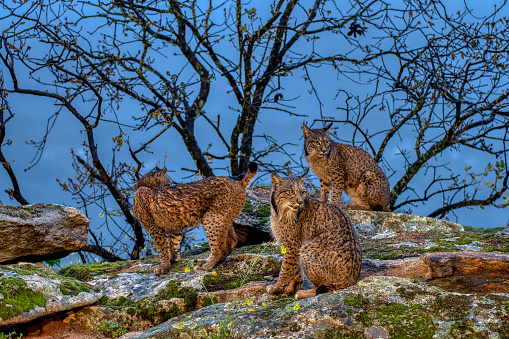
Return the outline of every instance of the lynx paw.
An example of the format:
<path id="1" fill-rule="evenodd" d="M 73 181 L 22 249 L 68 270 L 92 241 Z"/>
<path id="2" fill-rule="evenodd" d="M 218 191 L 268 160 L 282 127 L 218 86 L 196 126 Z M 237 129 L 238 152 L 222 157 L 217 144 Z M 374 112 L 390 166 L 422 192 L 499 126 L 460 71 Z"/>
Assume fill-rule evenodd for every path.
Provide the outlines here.
<path id="1" fill-rule="evenodd" d="M 212 269 L 215 265 L 212 264 L 208 262 L 207 262 L 199 268 L 202 270 L 208 270 Z"/>
<path id="2" fill-rule="evenodd" d="M 308 298 L 316 296 L 316 290 L 314 289 L 310 289 L 308 290 L 300 290 L 295 294 L 294 298 L 297 300 Z"/>
<path id="3" fill-rule="evenodd" d="M 267 285 L 266 291 L 267 293 L 272 295 L 276 294 L 280 294 L 283 290 L 282 288 L 277 286 L 278 285 L 269 285 L 268 287 Z"/>
<path id="4" fill-rule="evenodd" d="M 300 289 L 300 286 L 289 286 L 285 289 L 284 294 L 290 295 L 294 295 L 293 294 Z"/>
<path id="5" fill-rule="evenodd" d="M 159 266 L 155 268 L 154 273 L 158 276 L 164 274 L 168 272 L 170 268 L 169 266 L 167 267 L 162 266 L 164 265 L 159 265 Z"/>

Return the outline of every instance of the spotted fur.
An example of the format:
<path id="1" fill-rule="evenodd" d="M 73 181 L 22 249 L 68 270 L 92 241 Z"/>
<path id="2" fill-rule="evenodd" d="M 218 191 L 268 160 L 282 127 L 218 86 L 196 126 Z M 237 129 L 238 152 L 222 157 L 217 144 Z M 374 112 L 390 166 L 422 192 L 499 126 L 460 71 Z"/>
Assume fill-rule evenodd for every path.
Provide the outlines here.
<path id="1" fill-rule="evenodd" d="M 296 299 L 308 298 L 320 293 L 348 287 L 356 283 L 360 274 L 361 260 L 361 250 L 353 227 L 347 215 L 339 208 L 331 204 L 307 197 L 304 181 L 307 172 L 299 177 L 280 178 L 277 174 L 272 173 L 271 210 L 271 226 L 273 235 L 286 249 L 277 283 L 267 287 L 267 293 L 272 294 L 284 293 L 295 294 Z M 308 277 L 315 288 L 307 290 L 301 290 L 302 282 L 302 274 Z"/>
<path id="2" fill-rule="evenodd" d="M 237 237 L 233 228 L 232 222 L 242 210 L 245 202 L 245 190 L 257 172 L 257 164 L 253 162 L 249 164 L 249 172 L 239 181 L 226 177 L 212 177 L 189 183 L 166 185 L 167 181 L 164 178 L 166 170 L 153 170 L 142 177 L 138 183 L 133 202 L 133 209 L 137 218 L 152 238 L 159 254 L 160 264 L 154 271 L 157 275 L 168 273 L 172 261 L 177 259 L 177 251 L 183 229 L 201 224 L 203 225 L 211 250 L 211 254 L 202 269 L 210 269 L 226 258 L 237 243 Z M 166 236 L 166 232 L 170 232 L 170 245 Z"/>
<path id="3" fill-rule="evenodd" d="M 366 152 L 358 147 L 334 142 L 330 138 L 329 133 L 332 123 L 322 129 L 310 129 L 303 123 L 305 157 L 313 173 L 318 176 L 320 184 L 320 197 L 322 201 L 327 202 L 330 194 L 330 202 L 340 207 L 341 197 L 343 190 L 354 202 L 343 206 L 347 209 L 385 211 L 390 211 L 390 189 L 388 180 L 383 171 L 372 157 Z"/>

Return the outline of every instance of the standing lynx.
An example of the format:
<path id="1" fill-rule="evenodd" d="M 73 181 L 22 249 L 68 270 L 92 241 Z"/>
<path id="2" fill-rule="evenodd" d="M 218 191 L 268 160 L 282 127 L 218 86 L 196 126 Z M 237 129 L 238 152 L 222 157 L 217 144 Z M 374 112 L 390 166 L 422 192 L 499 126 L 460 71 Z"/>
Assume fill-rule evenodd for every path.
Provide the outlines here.
<path id="1" fill-rule="evenodd" d="M 354 202 L 343 206 L 347 209 L 382 211 L 390 211 L 390 190 L 387 178 L 374 159 L 366 152 L 358 147 L 334 142 L 330 138 L 329 133 L 332 123 L 322 129 L 310 129 L 303 123 L 305 157 L 312 172 L 318 176 L 320 184 L 320 197 L 322 201 L 327 202 L 330 192 L 330 201 L 339 207 L 343 190 Z"/>
<path id="2" fill-rule="evenodd" d="M 133 208 L 135 215 L 152 238 L 159 254 L 160 264 L 154 271 L 157 276 L 168 272 L 171 261 L 176 260 L 178 245 L 174 243 L 180 236 L 182 230 L 202 223 L 211 249 L 210 256 L 202 268 L 210 269 L 226 258 L 237 243 L 237 237 L 233 228 L 232 222 L 242 210 L 245 202 L 245 190 L 257 172 L 257 164 L 252 161 L 249 165 L 249 172 L 239 181 L 226 177 L 212 177 L 189 183 L 168 185 L 170 180 L 165 178 L 166 169 L 160 170 L 154 170 L 146 174 L 139 180 L 134 197 Z M 171 243 L 170 249 L 166 234 L 169 230 Z"/>
<path id="3" fill-rule="evenodd" d="M 361 250 L 356 238 L 355 232 L 349 219 L 343 211 L 334 205 L 306 197 L 306 190 L 303 182 L 307 172 L 299 177 L 280 178 L 277 174 L 272 173 L 271 210 L 271 224 L 272 232 L 278 242 L 281 242 L 286 249 L 277 283 L 267 287 L 267 293 L 272 294 L 284 293 L 292 294 L 298 291 L 295 295 L 296 300 L 314 296 L 318 294 L 347 287 L 355 284 L 359 277 L 361 264 Z M 301 290 L 303 273 L 315 287 L 309 290 Z"/>

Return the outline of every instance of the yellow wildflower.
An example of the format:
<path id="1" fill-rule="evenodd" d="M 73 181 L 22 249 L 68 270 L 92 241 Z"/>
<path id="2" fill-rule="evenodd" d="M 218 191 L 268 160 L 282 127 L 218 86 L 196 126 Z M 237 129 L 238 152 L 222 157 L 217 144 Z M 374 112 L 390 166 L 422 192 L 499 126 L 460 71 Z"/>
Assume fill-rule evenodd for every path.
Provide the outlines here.
<path id="1" fill-rule="evenodd" d="M 186 267 L 185 269 L 185 273 L 187 273 L 191 271 L 189 267 Z"/>
<path id="2" fill-rule="evenodd" d="M 249 300 L 245 303 L 248 305 L 252 305 L 253 304 L 251 300 Z"/>
<path id="3" fill-rule="evenodd" d="M 299 310 L 299 304 L 296 302 L 293 308 L 295 311 Z"/>
<path id="4" fill-rule="evenodd" d="M 286 247 L 282 246 L 281 247 L 281 252 L 282 254 L 286 254 Z"/>
<path id="5" fill-rule="evenodd" d="M 211 275 L 217 275 L 217 272 L 215 271 L 210 272 L 213 274 Z"/>

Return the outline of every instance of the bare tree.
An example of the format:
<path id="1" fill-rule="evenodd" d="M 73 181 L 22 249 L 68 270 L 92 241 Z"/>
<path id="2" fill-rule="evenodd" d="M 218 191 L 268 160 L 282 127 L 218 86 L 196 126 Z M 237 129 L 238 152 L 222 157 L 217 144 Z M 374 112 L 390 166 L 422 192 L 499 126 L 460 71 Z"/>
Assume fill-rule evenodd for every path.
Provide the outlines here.
<path id="1" fill-rule="evenodd" d="M 429 2 L 427 7 L 423 8 L 424 2 L 409 5 L 390 26 L 376 26 L 382 32 L 379 44 L 392 44 L 393 54 L 383 56 L 379 63 L 366 72 L 363 81 L 373 84 L 374 91 L 362 99 L 351 93 L 343 92 L 338 95 L 345 98 L 346 105 L 339 108 L 345 112 L 339 121 L 354 127 L 353 138 L 347 141 L 362 143 L 379 162 L 384 158 L 389 146 L 397 147 L 401 166 L 397 168 L 391 163 L 396 179 L 391 194 L 392 209 L 409 209 L 436 197 L 442 197 L 441 206 L 430 213 L 430 217 L 443 217 L 453 210 L 470 206 L 492 206 L 503 208 L 509 206 L 507 157 L 509 120 L 509 65 L 508 20 L 500 15 L 507 7 L 495 8 L 491 14 L 481 19 L 472 20 L 471 11 L 468 7 L 450 16 L 441 3 Z M 467 153 L 478 161 L 451 163 L 447 154 L 455 153 L 459 156 Z M 370 131 L 367 125 L 375 117 L 379 127 Z M 386 114 L 387 128 L 380 128 L 381 114 Z M 420 186 L 416 190 L 414 182 L 419 182 Z M 372 140 L 380 140 L 378 147 Z"/>
<path id="2" fill-rule="evenodd" d="M 222 169 L 233 175 L 245 172 L 249 161 L 254 159 L 265 169 L 290 172 L 304 165 L 290 150 L 295 144 L 279 143 L 277 136 L 255 134 L 257 123 L 265 118 L 263 112 L 285 114 L 290 118 L 303 115 L 295 105 L 301 96 L 315 99 L 318 107 L 315 120 L 335 121 L 352 127 L 353 135 L 348 142 L 362 145 L 384 164 L 394 183 L 391 203 L 394 209 L 408 209 L 441 195 L 443 205 L 431 215 L 442 216 L 458 208 L 477 205 L 506 206 L 508 173 L 506 164 L 507 128 L 507 21 L 499 16 L 506 2 L 481 19 L 475 18 L 468 7 L 453 15 L 440 1 L 421 0 L 393 5 L 379 0 L 351 2 L 278 0 L 263 4 L 234 2 L 131 0 L 65 2 L 52 0 L 43 2 L 2 4 L 2 43 L 1 47 L 3 94 L 21 94 L 52 99 L 59 106 L 54 115 L 71 114 L 81 123 L 85 137 L 83 151 L 73 152 L 76 177 L 59 181 L 63 189 L 70 191 L 82 209 L 98 206 L 105 217 L 103 225 L 115 238 L 109 247 L 136 259 L 144 249 L 144 235 L 130 208 L 133 186 L 150 154 L 150 147 L 173 132 L 177 133 L 195 164 L 190 173 L 207 177 Z M 494 158 L 481 175 L 468 168 L 464 174 L 439 158 L 445 151 L 469 148 Z M 324 69 L 338 79 L 340 107 L 337 114 L 324 114 L 322 110 L 330 100 L 325 100 L 315 71 Z M 235 99 L 228 111 L 216 113 L 207 105 L 213 88 L 221 88 Z M 105 127 L 116 131 L 111 144 L 98 144 L 96 138 Z M 395 165 L 385 161 L 388 148 L 400 147 L 401 164 Z M 301 81 L 302 92 L 290 94 L 284 87 L 290 82 Z M 92 232 L 93 245 L 104 250 L 101 235 Z M 265 141 L 266 148 L 252 148 L 255 137 Z M 265 159 L 276 152 L 281 153 L 280 164 Z M 423 190 L 412 184 L 423 176 L 427 185 Z M 411 139 L 414 146 L 411 152 L 400 144 Z M 35 144 L 39 157 L 46 143 Z M 382 116 L 387 124 L 371 125 Z"/>
<path id="3" fill-rule="evenodd" d="M 16 175 L 9 161 L 5 157 L 2 150 L 2 146 L 10 146 L 13 142 L 10 140 L 5 141 L 6 133 L 6 124 L 14 117 L 14 113 L 10 109 L 7 102 L 5 97 L 6 93 L 0 94 L 1 98 L 0 109 L 0 162 L 8 174 L 9 177 L 13 186 L 14 187 L 4 190 L 9 196 L 11 200 L 14 199 L 22 205 L 29 205 L 28 201 L 22 195 Z M 4 84 L 0 83 L 0 86 Z"/>

